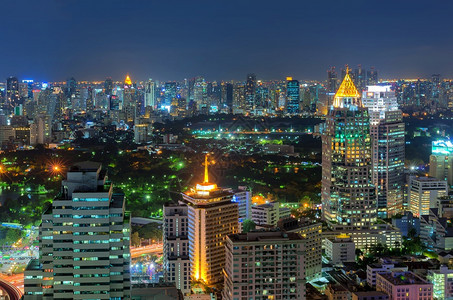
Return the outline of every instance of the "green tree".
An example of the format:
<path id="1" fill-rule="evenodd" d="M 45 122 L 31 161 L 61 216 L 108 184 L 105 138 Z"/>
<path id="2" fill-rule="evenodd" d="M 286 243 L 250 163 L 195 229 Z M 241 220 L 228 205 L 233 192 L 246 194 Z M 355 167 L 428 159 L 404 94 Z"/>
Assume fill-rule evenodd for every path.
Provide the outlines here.
<path id="1" fill-rule="evenodd" d="M 134 232 L 131 236 L 131 244 L 134 246 L 140 246 L 140 238 L 138 232 Z"/>
<path id="2" fill-rule="evenodd" d="M 256 224 L 251 220 L 249 219 L 247 219 L 243 221 L 242 228 L 242 232 L 246 233 L 251 231 L 255 229 L 256 228 Z"/>

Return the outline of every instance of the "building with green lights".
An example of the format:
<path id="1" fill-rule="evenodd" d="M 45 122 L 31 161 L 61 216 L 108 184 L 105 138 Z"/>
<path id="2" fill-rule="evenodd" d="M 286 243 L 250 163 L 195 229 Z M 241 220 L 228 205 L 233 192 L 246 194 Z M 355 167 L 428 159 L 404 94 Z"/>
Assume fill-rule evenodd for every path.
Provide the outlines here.
<path id="1" fill-rule="evenodd" d="M 368 109 L 362 106 L 360 95 L 354 85 L 348 73 L 335 96 L 334 103 L 327 116 L 325 130 L 322 137 L 322 194 L 323 216 L 329 223 L 336 225 L 351 226 L 358 229 L 366 229 L 376 222 L 377 218 L 376 192 L 371 180 L 371 141 Z"/>
<path id="2" fill-rule="evenodd" d="M 322 234 L 327 238 L 341 234 L 345 234 L 351 237 L 355 244 L 357 249 L 368 250 L 374 245 L 379 243 L 387 245 L 389 248 L 400 247 L 401 243 L 401 234 L 399 230 L 387 224 L 377 224 L 378 214 L 376 188 L 372 181 L 372 142 L 370 130 L 370 118 L 368 110 L 362 103 L 360 95 L 350 77 L 347 73 L 334 98 L 333 105 L 330 109 L 326 118 L 325 128 L 322 137 L 322 187 L 321 194 L 323 217 L 327 222 L 329 230 Z"/>
<path id="3" fill-rule="evenodd" d="M 433 293 L 434 299 L 442 299 L 449 300 L 453 299 L 453 270 L 445 266 L 441 266 L 439 270 L 429 270 L 427 278 L 429 282 L 433 283 Z"/>

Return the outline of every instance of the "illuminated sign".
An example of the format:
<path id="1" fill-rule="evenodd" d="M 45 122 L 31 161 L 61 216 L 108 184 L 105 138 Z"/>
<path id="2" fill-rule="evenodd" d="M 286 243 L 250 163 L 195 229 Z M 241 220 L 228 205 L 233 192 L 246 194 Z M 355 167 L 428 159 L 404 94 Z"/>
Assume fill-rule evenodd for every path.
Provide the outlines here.
<path id="1" fill-rule="evenodd" d="M 447 140 L 439 140 L 437 141 L 433 141 L 432 144 L 432 154 L 450 155 L 453 154 L 453 145 L 451 141 Z"/>

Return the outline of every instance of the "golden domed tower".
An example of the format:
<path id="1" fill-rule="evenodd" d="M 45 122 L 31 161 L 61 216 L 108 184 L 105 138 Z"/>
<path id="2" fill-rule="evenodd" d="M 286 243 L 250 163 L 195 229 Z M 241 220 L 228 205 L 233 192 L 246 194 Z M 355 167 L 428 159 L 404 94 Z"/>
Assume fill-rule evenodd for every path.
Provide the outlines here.
<path id="1" fill-rule="evenodd" d="M 189 240 L 191 244 L 190 246 L 189 253 L 191 264 L 191 276 L 193 281 L 201 281 L 208 285 L 222 285 L 224 280 L 223 270 L 225 262 L 225 243 L 227 235 L 237 233 L 238 231 L 238 219 L 239 217 L 238 204 L 232 201 L 233 193 L 227 189 L 220 188 L 214 183 L 209 182 L 208 161 L 208 154 L 205 158 L 204 174 L 204 178 L 203 182 L 198 184 L 192 189 L 182 194 L 183 200 L 188 206 Z"/>

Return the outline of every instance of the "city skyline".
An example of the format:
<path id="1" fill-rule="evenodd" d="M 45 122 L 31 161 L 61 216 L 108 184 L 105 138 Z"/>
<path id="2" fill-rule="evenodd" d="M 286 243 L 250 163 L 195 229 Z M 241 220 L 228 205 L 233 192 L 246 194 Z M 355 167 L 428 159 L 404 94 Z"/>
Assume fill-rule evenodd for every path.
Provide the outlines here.
<path id="1" fill-rule="evenodd" d="M 401 2 L 393 3 L 386 1 L 378 5 L 353 1 L 346 3 L 290 2 L 277 6 L 272 1 L 232 1 L 220 4 L 203 2 L 195 3 L 176 2 L 154 3 L 138 1 L 110 1 L 107 6 L 104 1 L 46 1 L 38 3 L 27 0 L 5 4 L 6 15 L 0 23 L 5 28 L 5 39 L 11 41 L 0 52 L 3 59 L 0 63 L 0 75 L 4 78 L 11 75 L 39 80 L 62 81 L 72 76 L 86 80 L 100 80 L 106 77 L 121 79 L 127 72 L 137 78 L 157 78 L 165 80 L 203 76 L 209 80 L 242 80 L 247 73 L 254 73 L 264 80 L 289 76 L 299 79 L 323 79 L 329 66 L 343 66 L 346 61 L 353 67 L 360 63 L 367 68 L 373 66 L 382 74 L 381 78 L 424 77 L 439 73 L 444 77 L 452 77 L 449 55 L 453 43 L 448 32 L 448 13 L 452 7 L 451 3 L 438 1 L 427 7 L 423 1 L 412 1 L 410 5 Z M 418 23 L 424 19 L 423 27 Z"/>

